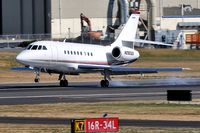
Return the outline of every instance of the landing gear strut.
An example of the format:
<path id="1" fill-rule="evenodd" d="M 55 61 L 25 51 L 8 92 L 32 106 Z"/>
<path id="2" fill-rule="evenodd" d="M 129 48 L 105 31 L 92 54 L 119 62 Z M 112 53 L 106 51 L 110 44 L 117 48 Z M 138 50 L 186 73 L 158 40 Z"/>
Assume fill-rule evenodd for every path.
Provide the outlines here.
<path id="1" fill-rule="evenodd" d="M 38 70 L 35 71 L 36 76 L 35 77 L 34 82 L 37 83 L 40 81 L 40 71 Z"/>
<path id="2" fill-rule="evenodd" d="M 68 85 L 68 80 L 66 80 L 65 74 L 60 74 L 59 77 L 58 81 L 59 79 L 60 81 L 60 86 L 63 87 L 67 87 Z"/>
<path id="3" fill-rule="evenodd" d="M 101 87 L 105 88 L 109 87 L 109 81 L 111 80 L 110 76 L 109 71 L 104 70 L 104 72 L 102 73 L 104 76 L 104 80 L 100 80 L 102 81 L 100 83 Z"/>

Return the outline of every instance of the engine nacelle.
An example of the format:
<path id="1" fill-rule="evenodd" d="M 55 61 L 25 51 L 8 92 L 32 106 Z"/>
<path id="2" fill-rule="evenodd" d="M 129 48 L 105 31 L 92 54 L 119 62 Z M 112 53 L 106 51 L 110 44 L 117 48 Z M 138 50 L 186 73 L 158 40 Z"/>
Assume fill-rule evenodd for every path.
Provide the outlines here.
<path id="1" fill-rule="evenodd" d="M 131 61 L 136 60 L 139 56 L 139 55 L 138 51 L 135 50 L 127 47 L 123 47 L 119 48 L 120 47 L 115 47 L 115 49 L 114 47 L 112 51 L 112 55 L 116 60 L 121 61 Z"/>

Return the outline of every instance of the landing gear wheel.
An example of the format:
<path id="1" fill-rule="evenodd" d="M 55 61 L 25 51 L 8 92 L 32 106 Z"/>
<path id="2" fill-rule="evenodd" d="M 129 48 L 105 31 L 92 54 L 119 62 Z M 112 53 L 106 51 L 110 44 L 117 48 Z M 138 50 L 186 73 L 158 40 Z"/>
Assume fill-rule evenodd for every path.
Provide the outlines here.
<path id="1" fill-rule="evenodd" d="M 35 78 L 34 81 L 36 83 L 40 82 L 39 81 L 39 79 Z"/>
<path id="2" fill-rule="evenodd" d="M 100 86 L 105 88 L 109 86 L 109 81 L 107 80 L 101 80 L 100 84 L 102 85 Z"/>
<path id="3" fill-rule="evenodd" d="M 60 86 L 63 87 L 67 87 L 68 85 L 68 81 L 66 80 L 60 80 Z"/>

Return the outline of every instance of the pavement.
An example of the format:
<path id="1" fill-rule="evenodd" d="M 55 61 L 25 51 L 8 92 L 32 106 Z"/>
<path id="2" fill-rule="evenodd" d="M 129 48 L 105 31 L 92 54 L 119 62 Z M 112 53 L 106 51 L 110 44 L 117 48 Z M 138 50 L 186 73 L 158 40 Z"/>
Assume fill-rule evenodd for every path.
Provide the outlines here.
<path id="1" fill-rule="evenodd" d="M 65 102 L 85 102 L 118 101 L 141 100 L 167 100 L 167 90 L 192 90 L 192 98 L 200 98 L 200 79 L 181 79 L 177 78 L 175 79 L 153 79 L 134 81 L 115 81 L 111 82 L 111 87 L 107 88 L 101 88 L 98 82 L 75 82 L 69 83 L 69 87 L 61 87 L 57 84 L 51 83 L 41 83 L 37 84 L 33 83 L 19 84 L 0 84 L 0 105 L 28 104 L 54 103 Z"/>
<path id="2" fill-rule="evenodd" d="M 200 128 L 200 121 L 178 121 L 160 120 L 138 120 L 134 119 L 130 120 L 120 119 L 119 122 L 119 126 L 129 126 L 146 127 L 157 127 L 174 128 Z M 57 125 L 69 125 L 70 127 L 70 123 L 71 119 L 67 118 L 43 118 L 25 117 L 0 117 L 0 123 L 13 124 L 40 124 Z"/>

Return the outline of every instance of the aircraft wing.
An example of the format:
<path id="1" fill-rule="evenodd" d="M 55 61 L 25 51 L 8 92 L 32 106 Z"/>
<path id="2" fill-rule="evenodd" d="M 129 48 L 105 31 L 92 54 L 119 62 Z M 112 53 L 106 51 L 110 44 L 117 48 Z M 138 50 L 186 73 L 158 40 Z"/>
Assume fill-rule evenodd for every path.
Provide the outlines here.
<path id="1" fill-rule="evenodd" d="M 182 71 L 186 68 L 138 68 L 122 67 L 114 66 L 98 65 L 91 66 L 87 65 L 79 65 L 78 68 L 80 69 L 87 70 L 91 70 L 102 71 L 107 70 L 111 73 L 109 74 L 117 75 L 134 74 L 141 74 L 150 73 L 167 72 L 175 72 Z"/>
<path id="2" fill-rule="evenodd" d="M 11 68 L 11 70 L 16 71 L 26 71 L 33 70 L 33 68 L 27 67 L 15 67 Z"/>
<path id="3" fill-rule="evenodd" d="M 135 39 L 134 43 L 135 41 L 136 43 L 149 44 L 160 45 L 167 46 L 171 46 L 172 48 L 173 44 L 168 44 L 160 42 L 151 41 L 138 39 Z"/>

